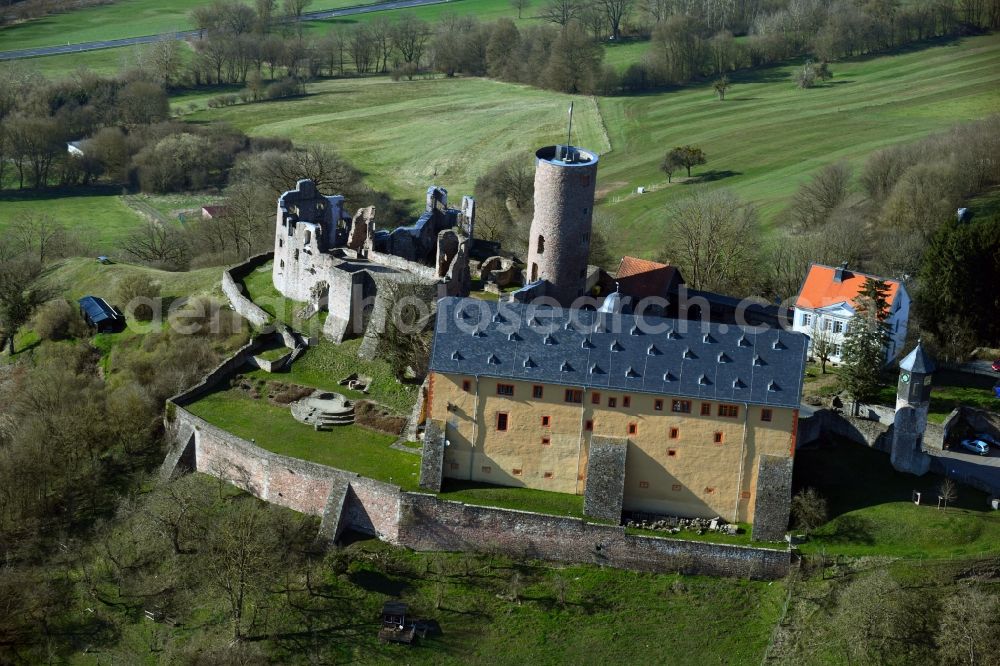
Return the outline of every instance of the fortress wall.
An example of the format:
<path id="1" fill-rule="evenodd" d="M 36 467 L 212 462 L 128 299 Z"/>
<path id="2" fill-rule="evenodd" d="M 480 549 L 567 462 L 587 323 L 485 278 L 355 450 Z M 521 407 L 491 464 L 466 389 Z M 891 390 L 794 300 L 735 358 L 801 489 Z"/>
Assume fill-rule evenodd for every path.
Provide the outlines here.
<path id="1" fill-rule="evenodd" d="M 501 553 L 510 556 L 599 565 L 638 571 L 656 572 L 679 571 L 706 575 L 774 579 L 787 575 L 790 564 L 789 551 L 716 544 L 628 534 L 623 527 L 590 523 L 577 518 L 552 516 L 497 508 L 467 505 L 417 493 L 403 493 L 400 512 L 399 543 L 419 551 L 472 551 Z"/>
<path id="2" fill-rule="evenodd" d="M 252 257 L 243 263 L 225 270 L 222 277 L 222 290 L 229 300 L 231 307 L 258 329 L 263 328 L 270 322 L 271 317 L 244 294 L 242 288 L 241 281 L 255 270 L 274 258 L 274 252 L 269 252 Z"/>

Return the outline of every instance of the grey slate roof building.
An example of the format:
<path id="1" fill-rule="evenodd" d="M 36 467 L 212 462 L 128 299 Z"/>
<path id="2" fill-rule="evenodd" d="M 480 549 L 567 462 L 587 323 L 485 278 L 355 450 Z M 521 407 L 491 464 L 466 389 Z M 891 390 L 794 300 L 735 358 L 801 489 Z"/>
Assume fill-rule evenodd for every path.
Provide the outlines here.
<path id="1" fill-rule="evenodd" d="M 599 388 L 792 408 L 799 407 L 808 340 L 803 334 L 777 329 L 753 330 L 730 325 L 604 313 L 512 302 L 488 302 L 471 298 L 444 298 L 439 303 L 430 368 L 433 372 L 514 379 L 584 388 Z"/>
<path id="2" fill-rule="evenodd" d="M 103 298 L 92 296 L 84 296 L 78 300 L 81 311 L 88 325 L 96 329 L 100 332 L 113 332 L 121 330 L 125 325 L 125 319 L 123 315 L 110 305 Z"/>

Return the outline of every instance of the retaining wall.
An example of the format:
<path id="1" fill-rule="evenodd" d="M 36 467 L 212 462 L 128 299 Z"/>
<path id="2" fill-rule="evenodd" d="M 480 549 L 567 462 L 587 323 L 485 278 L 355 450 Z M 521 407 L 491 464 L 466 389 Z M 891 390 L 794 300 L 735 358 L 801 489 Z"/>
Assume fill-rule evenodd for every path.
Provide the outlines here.
<path id="1" fill-rule="evenodd" d="M 322 516 L 321 537 L 330 541 L 347 529 L 371 534 L 393 544 L 426 551 L 468 550 L 569 562 L 597 564 L 633 570 L 657 572 L 680 571 L 699 574 L 773 579 L 786 576 L 790 565 L 789 551 L 704 543 L 626 534 L 623 527 L 590 523 L 580 519 L 477 506 L 442 500 L 432 495 L 402 491 L 398 486 L 322 465 L 272 453 L 211 424 L 175 404 L 170 427 L 176 441 L 164 464 L 163 478 L 169 478 L 178 460 L 193 459 L 192 469 L 227 480 L 262 499 L 306 514 Z"/>

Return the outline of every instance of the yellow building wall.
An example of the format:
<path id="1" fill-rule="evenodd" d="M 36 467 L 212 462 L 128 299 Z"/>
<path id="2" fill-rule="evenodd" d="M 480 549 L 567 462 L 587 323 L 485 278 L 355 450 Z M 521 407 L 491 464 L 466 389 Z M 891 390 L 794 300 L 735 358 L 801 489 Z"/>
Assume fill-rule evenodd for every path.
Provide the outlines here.
<path id="1" fill-rule="evenodd" d="M 566 386 L 542 385 L 542 399 L 533 398 L 533 383 L 434 373 L 431 380 L 430 417 L 442 423 L 448 444 L 445 452 L 444 477 L 578 494 L 584 493 L 589 440 L 592 434 L 628 439 L 623 510 L 695 517 L 721 516 L 729 521 L 752 522 L 758 460 L 761 455 L 792 455 L 796 411 L 771 407 L 772 421 L 762 422 L 760 406 L 740 404 L 737 418 L 719 417 L 719 402 L 612 391 L 583 390 L 582 404 L 565 403 Z M 688 400 L 691 404 L 691 414 L 672 412 L 672 400 Z M 502 432 L 496 429 L 497 413 L 508 413 L 508 431 Z M 497 395 L 497 384 L 514 385 L 513 397 Z M 702 402 L 710 405 L 710 415 L 701 415 Z M 655 410 L 656 399 L 663 400 L 663 411 Z M 722 433 L 722 443 L 714 443 L 716 432 Z M 542 426 L 542 416 L 549 416 L 549 427 Z M 670 438 L 672 427 L 677 429 L 677 439 Z M 599 405 L 592 402 L 595 393 L 599 394 Z M 616 401 L 616 407 L 609 407 L 609 397 Z M 593 431 L 586 429 L 587 421 L 593 422 Z M 469 391 L 463 390 L 463 382 L 469 382 Z M 628 395 L 630 407 L 623 406 Z"/>

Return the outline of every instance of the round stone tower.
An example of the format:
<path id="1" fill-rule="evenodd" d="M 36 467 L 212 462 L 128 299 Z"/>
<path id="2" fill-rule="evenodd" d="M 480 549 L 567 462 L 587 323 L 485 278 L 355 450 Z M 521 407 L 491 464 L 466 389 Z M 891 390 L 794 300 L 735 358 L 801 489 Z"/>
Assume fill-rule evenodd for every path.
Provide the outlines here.
<path id="1" fill-rule="evenodd" d="M 545 294 L 557 300 L 562 306 L 567 307 L 585 291 L 586 276 L 590 247 L 593 209 L 598 157 L 595 153 L 569 145 L 557 145 L 539 149 L 536 153 L 536 168 L 534 184 L 534 214 L 530 230 L 528 260 L 528 283 L 543 281 Z"/>

